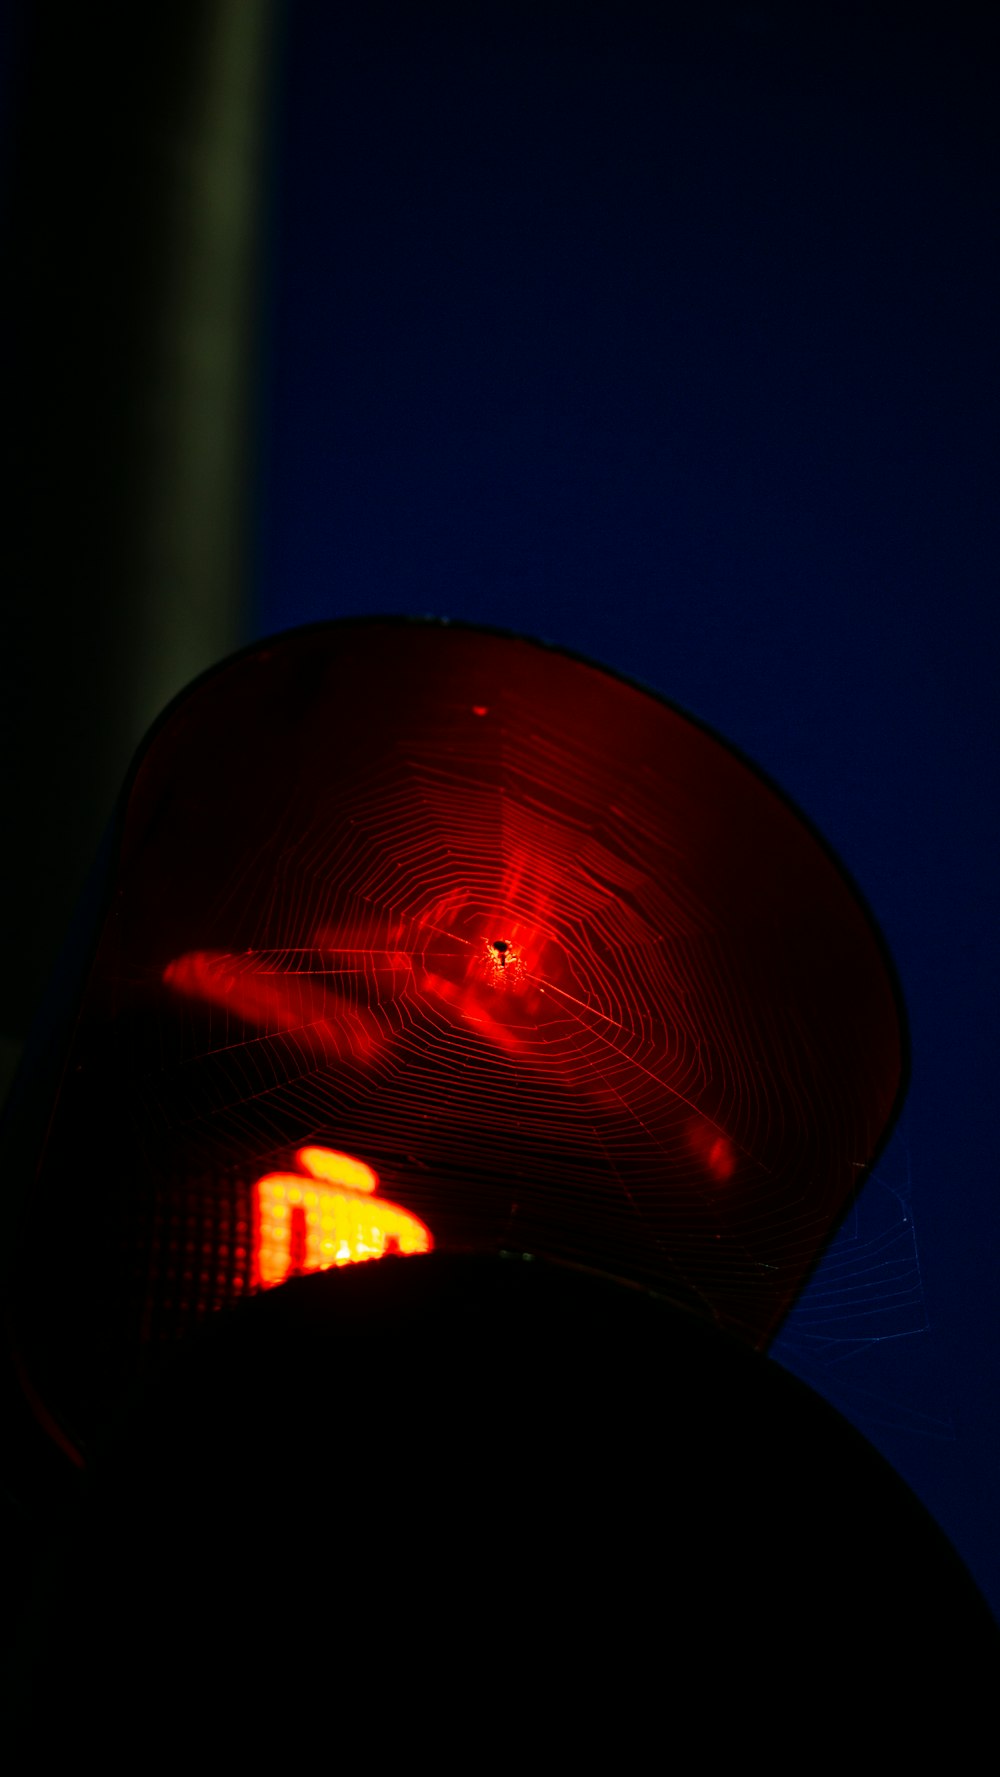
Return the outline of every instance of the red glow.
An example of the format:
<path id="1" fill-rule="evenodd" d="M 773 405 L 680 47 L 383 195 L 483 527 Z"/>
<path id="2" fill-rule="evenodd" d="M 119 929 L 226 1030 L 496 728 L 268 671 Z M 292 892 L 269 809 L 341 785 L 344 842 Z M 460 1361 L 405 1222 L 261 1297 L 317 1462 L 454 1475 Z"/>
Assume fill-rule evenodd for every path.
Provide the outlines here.
<path id="1" fill-rule="evenodd" d="M 692 1151 L 713 1180 L 718 1183 L 728 1182 L 733 1176 L 737 1162 L 735 1149 L 731 1140 L 711 1123 L 700 1119 L 689 1124 L 688 1137 Z"/>
<path id="2" fill-rule="evenodd" d="M 251 952 L 233 953 L 198 950 L 187 953 L 170 962 L 163 971 L 163 981 L 181 995 L 218 1007 L 269 1033 L 307 1029 L 318 1037 L 326 1054 L 335 1059 L 370 1060 L 378 1045 L 374 1020 L 358 1007 L 349 1003 L 323 975 L 304 968 L 291 972 L 285 962 Z"/>
<path id="3" fill-rule="evenodd" d="M 55 1418 L 84 1439 L 129 1366 L 135 1327 L 149 1345 L 184 1335 L 206 1314 L 303 1272 L 416 1246 L 441 1252 L 534 1251 L 681 1297 L 761 1348 L 781 1321 L 888 1123 L 901 1085 L 904 1049 L 896 992 L 869 917 L 833 860 L 775 791 L 709 733 L 641 689 L 549 648 L 459 626 L 349 622 L 296 631 L 224 665 L 157 729 L 128 792 L 109 899 L 22 1235 L 14 1319 L 37 1392 Z M 334 1130 L 346 1154 L 292 1155 L 317 1130 Z M 81 1156 L 93 1156 L 103 1209 L 95 1216 L 80 1183 Z M 65 1363 L 48 1327 L 68 1327 Z"/>
<path id="4" fill-rule="evenodd" d="M 253 1189 L 255 1277 L 260 1289 L 274 1287 L 292 1276 L 382 1257 L 389 1251 L 405 1255 L 429 1252 L 434 1244 L 429 1230 L 418 1218 L 399 1206 L 383 1200 L 371 1201 L 378 1187 L 378 1176 L 357 1158 L 320 1147 L 299 1148 L 295 1158 L 303 1173 L 273 1173 L 259 1180 Z"/>

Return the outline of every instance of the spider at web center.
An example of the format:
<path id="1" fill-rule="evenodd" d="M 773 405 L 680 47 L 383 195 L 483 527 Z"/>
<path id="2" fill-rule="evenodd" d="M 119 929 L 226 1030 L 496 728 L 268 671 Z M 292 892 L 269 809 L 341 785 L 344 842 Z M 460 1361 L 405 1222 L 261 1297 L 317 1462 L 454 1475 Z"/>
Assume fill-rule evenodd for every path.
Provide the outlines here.
<path id="1" fill-rule="evenodd" d="M 493 985 L 500 987 L 512 986 L 519 978 L 523 971 L 520 955 L 511 940 L 502 937 L 489 940 L 487 947 L 487 953 Z"/>

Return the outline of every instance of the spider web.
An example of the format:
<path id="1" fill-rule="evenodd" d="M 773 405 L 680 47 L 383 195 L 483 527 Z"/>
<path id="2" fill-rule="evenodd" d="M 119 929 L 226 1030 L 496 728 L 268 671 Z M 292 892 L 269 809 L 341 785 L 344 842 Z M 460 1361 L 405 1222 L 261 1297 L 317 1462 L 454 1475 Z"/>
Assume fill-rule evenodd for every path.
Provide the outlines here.
<path id="1" fill-rule="evenodd" d="M 763 1346 L 795 1297 L 890 1116 L 900 1076 L 899 1022 L 891 984 L 867 916 L 833 860 L 779 795 L 717 739 L 642 689 L 520 639 L 433 625 L 325 625 L 247 654 L 187 697 L 154 740 L 130 791 L 113 900 L 83 1005 L 34 1200 L 35 1279 L 25 1278 L 40 1348 L 57 1313 L 95 1331 L 76 1340 L 85 1386 L 127 1341 L 133 1302 L 167 1304 L 176 1324 L 229 1303 L 251 1286 L 249 1231 L 253 1184 L 308 1144 L 356 1156 L 379 1176 L 385 1197 L 423 1222 L 443 1250 L 493 1252 L 510 1247 L 601 1271 L 658 1291 Z M 803 1335 L 803 1351 L 828 1351 L 831 1306 Z"/>
<path id="2" fill-rule="evenodd" d="M 909 1123 L 904 1113 L 885 1150 L 770 1347 L 770 1355 L 839 1407 L 859 1428 L 903 1430 L 926 1438 L 953 1441 L 956 1432 L 950 1414 L 909 1405 L 884 1386 L 878 1363 L 879 1347 L 921 1339 L 931 1331 L 913 1205 L 912 1154 Z"/>

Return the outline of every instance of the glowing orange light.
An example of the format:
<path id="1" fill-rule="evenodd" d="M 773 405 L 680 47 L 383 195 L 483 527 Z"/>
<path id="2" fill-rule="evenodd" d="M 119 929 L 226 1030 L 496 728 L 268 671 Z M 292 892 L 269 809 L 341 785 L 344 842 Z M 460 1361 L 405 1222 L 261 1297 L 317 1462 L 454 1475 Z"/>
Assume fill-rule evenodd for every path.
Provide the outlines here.
<path id="1" fill-rule="evenodd" d="M 297 1151 L 296 1157 L 300 1165 L 314 1177 L 345 1189 L 373 1194 L 378 1188 L 378 1178 L 376 1173 L 362 1162 L 350 1156 L 320 1147 L 305 1147 Z"/>
<path id="2" fill-rule="evenodd" d="M 388 1252 L 409 1254 L 429 1252 L 434 1244 L 429 1230 L 416 1216 L 391 1202 L 373 1199 L 379 1183 L 376 1173 L 357 1158 L 320 1147 L 305 1147 L 298 1150 L 295 1158 L 303 1173 L 273 1173 L 259 1180 L 253 1189 L 255 1271 L 260 1288 L 271 1288 L 292 1276 L 382 1257 Z"/>

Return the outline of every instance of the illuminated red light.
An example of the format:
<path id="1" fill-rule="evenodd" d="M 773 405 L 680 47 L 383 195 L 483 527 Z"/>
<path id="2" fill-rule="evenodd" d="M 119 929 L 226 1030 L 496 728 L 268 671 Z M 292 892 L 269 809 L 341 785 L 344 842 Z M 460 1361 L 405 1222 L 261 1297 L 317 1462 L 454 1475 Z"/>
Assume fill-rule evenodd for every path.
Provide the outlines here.
<path id="1" fill-rule="evenodd" d="M 712 1142 L 707 1154 L 707 1165 L 713 1177 L 720 1182 L 724 1182 L 732 1176 L 735 1169 L 735 1158 L 731 1144 L 725 1136 L 719 1136 Z"/>
<path id="2" fill-rule="evenodd" d="M 722 1132 L 706 1121 L 700 1119 L 691 1121 L 688 1130 L 688 1139 L 691 1151 L 714 1182 L 720 1184 L 728 1182 L 736 1172 L 737 1158 L 732 1141 Z"/>
<path id="3" fill-rule="evenodd" d="M 295 1158 L 303 1173 L 272 1173 L 259 1180 L 253 1189 L 255 1279 L 260 1289 L 273 1287 L 293 1276 L 383 1257 L 393 1252 L 403 1255 L 426 1253 L 434 1247 L 430 1231 L 416 1216 L 397 1205 L 374 1197 L 378 1187 L 378 1176 L 357 1158 L 320 1147 L 305 1147 L 298 1150 Z"/>
<path id="4" fill-rule="evenodd" d="M 659 698 L 590 664 L 515 637 L 435 624 L 349 621 L 290 633 L 225 664 L 156 728 L 128 785 L 109 858 L 108 904 L 19 1236 L 13 1323 L 38 1397 L 81 1442 L 145 1347 L 187 1336 L 207 1315 L 288 1278 L 393 1252 L 529 1252 L 661 1291 L 763 1349 L 786 1313 L 892 1121 L 906 1078 L 905 1030 L 891 967 L 856 889 L 797 812 L 726 745 Z M 347 1153 L 298 1146 L 315 1130 L 334 1130 Z M 403 1154 L 433 1241 L 395 1170 Z M 82 1156 L 94 1167 L 94 1189 L 80 1189 Z M 286 1169 L 260 1178 L 262 1153 Z"/>

